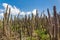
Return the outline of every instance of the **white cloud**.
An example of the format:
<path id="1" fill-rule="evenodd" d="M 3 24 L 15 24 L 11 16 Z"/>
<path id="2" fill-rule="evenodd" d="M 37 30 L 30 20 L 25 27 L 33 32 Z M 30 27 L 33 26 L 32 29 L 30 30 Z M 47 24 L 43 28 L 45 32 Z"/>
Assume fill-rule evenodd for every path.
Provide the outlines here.
<path id="1" fill-rule="evenodd" d="M 1 15 L 3 18 L 3 13 L 0 13 L 0 17 Z"/>
<path id="2" fill-rule="evenodd" d="M 24 12 L 22 12 L 19 14 L 24 16 L 26 13 Z"/>
<path id="3" fill-rule="evenodd" d="M 4 10 L 2 9 L 0 9 L 0 17 L 3 17 L 3 14 Z"/>
<path id="4" fill-rule="evenodd" d="M 38 10 L 35 9 L 32 11 L 33 15 L 36 15 L 36 11 Z"/>
<path id="5" fill-rule="evenodd" d="M 8 4 L 6 3 L 4 3 L 2 4 L 4 8 L 6 8 Z"/>
<path id="6" fill-rule="evenodd" d="M 3 6 L 6 9 L 7 6 L 8 5 L 8 8 L 11 8 L 11 13 L 12 15 L 17 15 L 20 12 L 20 10 L 14 6 L 12 6 L 6 3 L 3 3 Z M 7 11 L 8 13 L 9 11 Z M 9 10 L 9 9 L 8 9 Z"/>
<path id="7" fill-rule="evenodd" d="M 0 19 L 3 20 L 3 13 L 0 13 Z"/>
<path id="8" fill-rule="evenodd" d="M 0 8 L 0 12 L 3 12 L 5 10 L 1 9 Z"/>
<path id="9" fill-rule="evenodd" d="M 31 13 L 30 11 L 25 13 L 28 15 L 32 14 Z"/>
<path id="10" fill-rule="evenodd" d="M 34 11 L 29 11 L 25 12 L 20 10 L 20 9 L 15 6 L 9 5 L 11 4 L 4 3 L 1 5 L 5 8 L 4 9 L 0 9 L 0 16 L 4 17 L 3 16 L 4 12 L 6 9 L 6 8 L 8 4 L 8 8 L 11 8 L 11 10 L 10 14 L 13 15 L 18 15 L 19 12 L 21 16 L 22 14 L 23 16 L 26 15 L 31 15 L 33 12 L 33 15 L 36 15 L 36 9 L 32 10 Z M 9 9 L 8 10 L 7 12 L 9 12 Z"/>
<path id="11" fill-rule="evenodd" d="M 0 18 L 2 21 L 3 16 L 4 17 L 2 12 L 1 14 L 0 12 Z"/>
<path id="12" fill-rule="evenodd" d="M 17 6 L 12 6 L 8 4 L 7 3 L 3 3 L 3 7 L 6 8 L 7 6 L 7 4 L 10 9 L 11 7 L 11 14 L 13 15 L 17 15 L 20 11 L 20 15 L 26 15 L 24 14 L 30 15 L 32 12 L 34 16 L 35 14 L 36 16 L 36 9 L 34 9 L 31 13 L 30 11 L 26 12 L 22 11 L 22 12 L 17 8 L 15 7 Z"/>
<path id="13" fill-rule="evenodd" d="M 20 11 L 20 10 L 14 6 L 15 7 L 11 8 L 11 14 L 15 15 L 21 12 Z"/>

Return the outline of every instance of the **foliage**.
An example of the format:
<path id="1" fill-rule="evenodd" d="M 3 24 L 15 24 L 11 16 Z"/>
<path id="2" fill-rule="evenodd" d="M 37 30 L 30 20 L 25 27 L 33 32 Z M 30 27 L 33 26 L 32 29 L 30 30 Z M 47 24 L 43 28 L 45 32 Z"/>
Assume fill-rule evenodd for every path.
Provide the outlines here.
<path id="1" fill-rule="evenodd" d="M 36 32 L 40 38 L 42 40 L 50 40 L 49 34 L 48 34 L 46 29 L 40 28 L 41 29 L 37 29 Z"/>

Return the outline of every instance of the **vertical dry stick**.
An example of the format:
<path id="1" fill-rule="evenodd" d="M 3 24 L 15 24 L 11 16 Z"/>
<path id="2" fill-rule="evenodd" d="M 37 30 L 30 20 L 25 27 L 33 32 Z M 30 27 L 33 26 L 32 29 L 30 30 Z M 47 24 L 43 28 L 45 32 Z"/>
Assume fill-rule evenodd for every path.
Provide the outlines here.
<path id="1" fill-rule="evenodd" d="M 50 27 L 49 31 L 50 36 L 50 40 L 52 40 L 52 31 L 50 31 L 50 30 L 52 27 L 52 22 L 50 14 L 49 9 L 47 9 L 48 15 L 48 22 L 50 26 L 49 29 Z"/>
<path id="2" fill-rule="evenodd" d="M 53 31 L 52 29 L 53 33 L 53 37 L 52 40 L 54 40 L 54 24 L 53 26 Z"/>
<path id="3" fill-rule="evenodd" d="M 19 12 L 17 17 L 19 21 L 20 12 Z"/>
<path id="4" fill-rule="evenodd" d="M 13 39 L 11 37 L 12 33 L 12 29 L 11 29 L 13 25 L 12 24 L 12 16 L 11 14 L 10 23 L 10 38 Z"/>
<path id="5" fill-rule="evenodd" d="M 25 14 L 24 25 L 25 26 L 24 29 L 26 30 L 27 29 L 27 24 L 26 26 L 27 22 L 27 16 Z M 26 33 L 24 33 L 26 37 L 26 35 L 27 31 L 24 32 Z"/>
<path id="6" fill-rule="evenodd" d="M 4 15 L 4 32 L 8 40 L 10 40 L 10 33 L 8 32 L 10 32 L 9 28 L 10 30 L 8 23 L 7 24 L 8 15 L 7 10 L 8 12 L 8 6 L 7 4 L 6 13 Z"/>
<path id="7" fill-rule="evenodd" d="M 54 40 L 58 40 L 57 37 L 57 26 L 58 28 L 57 21 L 57 15 L 56 10 L 56 6 L 53 7 L 54 15 L 54 25 L 55 23 L 54 28 Z"/>
<path id="8" fill-rule="evenodd" d="M 58 13 L 57 15 L 57 32 L 58 40 L 60 40 L 59 35 L 59 26 L 60 28 L 59 23 Z"/>
<path id="9" fill-rule="evenodd" d="M 3 23 L 4 33 L 5 35 L 6 33 L 6 24 L 7 14 L 8 7 L 7 5 L 6 12 L 6 13 L 4 13 Z"/>
<path id="10" fill-rule="evenodd" d="M 32 12 L 31 24 L 31 25 L 33 28 L 34 31 L 35 29 L 35 18 Z"/>
<path id="11" fill-rule="evenodd" d="M 37 23 L 35 23 L 36 25 L 36 29 L 38 29 L 38 16 L 39 18 L 38 14 L 38 10 L 36 10 L 35 22 Z"/>
<path id="12" fill-rule="evenodd" d="M 8 20 L 7 20 L 9 27 L 9 28 L 10 40 L 11 40 L 11 25 L 10 20 L 9 16 L 10 18 L 10 13 L 11 9 L 9 8 Z"/>
<path id="13" fill-rule="evenodd" d="M 32 40 L 32 33 L 33 29 L 30 23 L 30 14 L 28 19 L 29 23 L 30 31 L 31 40 Z M 33 25 L 33 24 L 32 23 L 32 25 Z"/>
<path id="14" fill-rule="evenodd" d="M 4 33 L 4 17 L 3 19 L 3 35 Z"/>
<path id="15" fill-rule="evenodd" d="M 49 34 L 50 40 L 52 40 L 50 32 L 48 28 L 46 26 L 47 33 Z M 47 22 L 46 20 L 47 24 L 48 27 L 49 25 L 48 26 L 49 21 L 48 23 L 48 18 L 46 17 Z"/>
<path id="16" fill-rule="evenodd" d="M 8 16 L 7 19 L 7 25 L 9 23 L 10 11 L 11 9 L 9 7 L 9 12 L 7 16 Z"/>

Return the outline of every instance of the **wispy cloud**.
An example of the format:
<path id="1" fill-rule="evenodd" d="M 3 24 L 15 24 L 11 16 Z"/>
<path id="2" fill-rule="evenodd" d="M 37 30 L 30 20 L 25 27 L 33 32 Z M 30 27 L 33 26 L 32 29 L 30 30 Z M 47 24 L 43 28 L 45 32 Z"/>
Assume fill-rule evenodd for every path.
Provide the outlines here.
<path id="1" fill-rule="evenodd" d="M 3 14 L 4 10 L 2 9 L 0 9 L 0 17 L 3 17 Z"/>
<path id="2" fill-rule="evenodd" d="M 0 13 L 0 17 L 1 15 L 3 18 L 3 13 Z"/>
<path id="3" fill-rule="evenodd" d="M 36 15 L 36 11 L 38 10 L 35 9 L 32 11 L 33 15 Z"/>
<path id="4" fill-rule="evenodd" d="M 26 13 L 24 12 L 19 12 L 21 13 L 19 14 L 24 16 Z"/>
<path id="5" fill-rule="evenodd" d="M 14 15 L 18 14 L 20 11 L 17 7 L 16 9 L 16 6 L 12 6 L 8 4 L 6 3 L 4 3 L 2 4 L 5 9 L 6 9 L 7 5 L 8 5 L 8 8 L 11 8 L 11 14 Z"/>
<path id="6" fill-rule="evenodd" d="M 31 13 L 33 13 L 33 15 L 36 15 L 36 9 L 33 10 L 33 11 L 27 11 L 27 12 L 22 11 L 18 8 L 16 6 L 12 6 L 12 5 L 6 3 L 3 3 L 1 6 L 3 6 L 4 7 L 4 9 L 0 9 L 0 16 L 3 16 L 4 12 L 6 10 L 7 5 L 8 5 L 8 8 L 11 8 L 11 12 L 10 13 L 11 13 L 11 15 L 18 15 L 20 13 L 20 15 L 23 15 L 24 16 L 24 15 L 30 15 Z M 9 12 L 9 11 L 6 11 Z M 9 9 L 8 10 L 9 10 Z"/>

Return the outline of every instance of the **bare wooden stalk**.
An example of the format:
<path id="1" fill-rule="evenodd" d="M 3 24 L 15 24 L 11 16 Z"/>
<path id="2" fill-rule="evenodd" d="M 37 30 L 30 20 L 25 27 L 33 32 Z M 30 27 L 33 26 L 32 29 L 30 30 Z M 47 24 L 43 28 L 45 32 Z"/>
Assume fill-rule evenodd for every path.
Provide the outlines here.
<path id="1" fill-rule="evenodd" d="M 57 21 L 57 17 L 56 6 L 53 7 L 54 15 L 54 40 L 58 40 L 57 35 L 57 26 L 58 28 Z"/>
<path id="2" fill-rule="evenodd" d="M 52 39 L 54 36 L 52 33 L 52 30 L 54 33 L 53 28 L 53 24 L 51 19 L 52 19 L 48 8 L 47 10 L 48 14 L 48 18 L 49 30 L 50 40 L 52 40 Z M 53 35 L 53 37 L 51 36 Z"/>
<path id="3" fill-rule="evenodd" d="M 8 23 L 9 19 L 8 16 L 9 16 L 7 12 L 8 10 L 8 6 L 7 4 L 6 13 L 4 14 L 4 18 L 3 22 L 4 22 L 3 26 L 4 30 L 4 34 L 5 34 L 8 40 L 10 40 L 10 32 L 9 21 Z"/>

